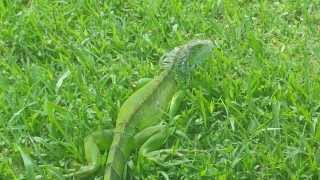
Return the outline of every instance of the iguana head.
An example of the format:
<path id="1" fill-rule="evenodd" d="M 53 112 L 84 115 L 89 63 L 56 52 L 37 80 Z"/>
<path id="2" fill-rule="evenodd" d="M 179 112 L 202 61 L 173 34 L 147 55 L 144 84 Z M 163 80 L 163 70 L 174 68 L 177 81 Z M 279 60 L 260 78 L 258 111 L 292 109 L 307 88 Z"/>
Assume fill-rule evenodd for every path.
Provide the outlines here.
<path id="1" fill-rule="evenodd" d="M 178 75 L 182 75 L 183 77 L 187 77 L 192 69 L 206 60 L 212 50 L 213 46 L 213 43 L 209 40 L 193 40 L 183 45 L 177 47 L 172 50 L 164 55 L 161 60 L 161 65 L 163 69 L 169 69 L 175 71 Z"/>

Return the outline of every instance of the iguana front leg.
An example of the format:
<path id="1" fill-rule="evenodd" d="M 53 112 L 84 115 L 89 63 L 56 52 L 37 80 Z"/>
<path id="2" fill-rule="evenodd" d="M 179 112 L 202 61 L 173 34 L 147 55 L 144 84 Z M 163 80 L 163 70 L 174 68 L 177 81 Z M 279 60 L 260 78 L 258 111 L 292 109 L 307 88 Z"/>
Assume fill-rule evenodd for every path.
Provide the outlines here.
<path id="1" fill-rule="evenodd" d="M 154 159 L 148 155 L 151 155 L 153 151 L 159 150 L 166 142 L 169 137 L 175 133 L 175 128 L 171 127 L 167 124 L 161 124 L 159 125 L 150 127 L 145 129 L 138 133 L 135 137 L 136 143 L 137 141 L 137 146 L 139 149 L 139 155 L 140 157 L 144 157 L 150 159 Z M 177 92 L 176 92 L 171 101 L 169 105 L 169 109 L 168 114 L 170 118 L 171 119 L 175 119 L 174 118 L 177 114 L 178 110 L 180 107 L 183 99 L 184 99 L 185 94 L 183 91 L 179 91 Z"/>
<path id="2" fill-rule="evenodd" d="M 81 167 L 78 171 L 71 173 L 65 175 L 65 177 L 78 176 L 83 177 L 88 176 L 92 174 L 98 170 L 103 163 L 104 162 L 101 156 L 101 151 L 106 150 L 108 151 L 111 145 L 113 137 L 113 130 L 107 129 L 106 130 L 102 130 L 96 131 L 91 134 L 85 138 L 84 143 L 85 158 L 89 164 L 86 166 Z"/>
<path id="3" fill-rule="evenodd" d="M 164 126 L 159 127 L 158 131 L 153 134 L 143 143 L 139 149 L 139 157 L 141 157 L 149 159 L 154 159 L 148 154 L 152 154 L 153 151 L 158 150 L 166 143 L 168 138 L 172 135 L 174 134 L 174 130 L 176 130 L 172 127 L 168 127 L 167 125 L 162 125 Z"/>

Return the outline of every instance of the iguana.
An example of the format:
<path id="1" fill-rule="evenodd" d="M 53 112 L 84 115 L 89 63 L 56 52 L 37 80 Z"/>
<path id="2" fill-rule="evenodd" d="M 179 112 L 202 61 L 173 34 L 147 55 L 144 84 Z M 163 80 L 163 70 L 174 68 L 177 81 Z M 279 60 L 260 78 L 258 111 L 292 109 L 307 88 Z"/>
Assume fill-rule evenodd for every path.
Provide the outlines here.
<path id="1" fill-rule="evenodd" d="M 77 172 L 69 174 L 68 176 L 86 175 L 95 172 L 100 168 L 102 160 L 100 150 L 106 150 L 108 154 L 107 160 L 105 166 L 104 180 L 122 180 L 125 167 L 130 155 L 135 149 L 139 149 L 139 156 L 147 156 L 147 154 L 160 148 L 166 141 L 172 129 L 166 125 L 161 123 L 161 118 L 164 114 L 165 108 L 169 107 L 169 114 L 175 114 L 177 110 L 177 103 L 175 103 L 181 94 L 179 90 L 179 83 L 186 83 L 182 80 L 186 77 L 195 66 L 205 60 L 212 50 L 213 45 L 210 40 L 194 40 L 175 48 L 163 56 L 161 60 L 161 71 L 159 75 L 132 94 L 123 104 L 119 110 L 116 122 L 116 126 L 113 130 L 109 129 L 95 132 L 87 137 L 84 142 L 85 153 L 85 157 L 89 164 L 83 167 Z"/>

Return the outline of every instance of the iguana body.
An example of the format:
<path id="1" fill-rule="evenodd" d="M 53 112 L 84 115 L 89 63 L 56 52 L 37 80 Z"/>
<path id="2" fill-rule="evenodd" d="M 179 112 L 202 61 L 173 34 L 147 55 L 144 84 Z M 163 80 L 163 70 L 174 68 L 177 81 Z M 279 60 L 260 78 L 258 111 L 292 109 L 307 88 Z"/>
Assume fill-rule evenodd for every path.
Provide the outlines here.
<path id="1" fill-rule="evenodd" d="M 158 125 L 162 119 L 160 119 L 163 114 L 163 110 L 167 107 L 176 91 L 176 83 L 174 78 L 168 71 L 164 71 L 154 79 L 136 92 L 126 100 L 120 109 L 116 123 L 116 127 L 114 131 L 114 137 L 108 156 L 106 167 L 105 179 L 120 179 L 123 170 L 130 153 L 138 144 L 134 144 L 135 136 L 138 132 L 148 127 Z"/>
<path id="2" fill-rule="evenodd" d="M 95 171 L 100 167 L 101 159 L 99 149 L 104 149 L 109 150 L 104 177 L 104 180 L 121 180 L 126 163 L 131 153 L 136 149 L 140 148 L 139 154 L 144 155 L 161 147 L 168 137 L 170 129 L 163 125 L 159 125 L 165 110 L 169 105 L 172 98 L 178 90 L 179 76 L 184 76 L 193 66 L 207 57 L 212 48 L 212 41 L 204 40 L 197 40 L 189 42 L 185 45 L 177 47 L 165 55 L 162 60 L 162 69 L 161 73 L 148 83 L 131 95 L 120 108 L 116 122 L 116 126 L 114 130 L 99 131 L 88 137 L 85 141 L 85 146 L 86 158 L 89 162 L 89 166 L 84 167 L 78 172 L 71 174 L 73 175 L 84 174 Z M 174 107 L 171 107 L 170 112 L 174 113 Z"/>

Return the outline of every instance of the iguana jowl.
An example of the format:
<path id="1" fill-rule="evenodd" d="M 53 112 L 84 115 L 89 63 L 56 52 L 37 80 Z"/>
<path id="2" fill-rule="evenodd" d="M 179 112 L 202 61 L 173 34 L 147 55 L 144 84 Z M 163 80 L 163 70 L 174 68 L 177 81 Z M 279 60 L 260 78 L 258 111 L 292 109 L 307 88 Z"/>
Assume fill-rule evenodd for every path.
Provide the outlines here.
<path id="1" fill-rule="evenodd" d="M 101 165 L 101 156 L 100 151 L 101 149 L 109 151 L 105 169 L 104 180 L 121 180 L 123 175 L 124 169 L 127 161 L 130 155 L 135 149 L 139 149 L 139 155 L 143 156 L 152 151 L 159 149 L 165 142 L 169 134 L 170 129 L 165 125 L 161 125 L 161 118 L 164 114 L 164 110 L 170 105 L 171 100 L 175 95 L 179 88 L 179 80 L 188 74 L 193 67 L 206 59 L 212 49 L 213 45 L 210 40 L 193 40 L 184 45 L 175 48 L 162 57 L 161 73 L 148 83 L 134 93 L 124 102 L 119 111 L 116 122 L 116 126 L 114 130 L 106 130 L 94 132 L 85 139 L 85 156 L 88 161 L 89 165 L 82 168 L 77 172 L 70 175 L 85 175 L 96 171 Z M 172 102 L 168 114 L 174 114 L 177 108 Z"/>

